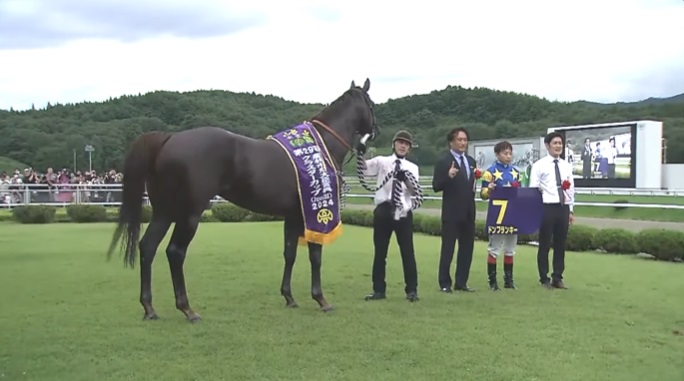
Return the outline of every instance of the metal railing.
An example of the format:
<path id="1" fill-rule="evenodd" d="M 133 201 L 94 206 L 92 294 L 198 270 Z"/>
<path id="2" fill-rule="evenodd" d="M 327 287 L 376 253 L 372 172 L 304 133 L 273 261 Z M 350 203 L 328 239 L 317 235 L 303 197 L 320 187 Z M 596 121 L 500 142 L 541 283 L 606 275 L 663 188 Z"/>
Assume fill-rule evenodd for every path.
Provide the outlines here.
<path id="1" fill-rule="evenodd" d="M 657 204 L 635 203 L 611 202 L 583 202 L 578 201 L 574 202 L 574 206 L 584 206 L 607 207 L 622 208 L 620 207 L 633 208 L 668 209 L 679 209 L 684 210 L 684 205 L 668 204 Z M 347 194 L 347 198 L 366 198 L 371 199 L 375 196 L 372 194 L 367 195 L 355 194 Z M 423 200 L 430 200 L 441 201 L 442 197 L 440 196 L 424 196 Z M 476 196 L 475 202 L 488 202 L 488 200 L 483 200 Z"/>
<path id="2" fill-rule="evenodd" d="M 71 204 L 79 203 L 108 206 L 117 206 L 121 204 L 122 189 L 120 183 L 112 184 L 58 184 L 52 187 L 41 184 L 0 184 L 0 208 L 9 208 L 20 205 L 46 205 L 66 207 Z M 684 205 L 657 203 L 601 202 L 583 202 L 579 201 L 574 204 L 580 206 L 587 206 L 625 208 L 640 208 L 680 210 L 684 209 Z M 612 193 L 599 193 L 596 189 L 578 188 L 576 193 L 582 195 L 591 195 L 606 194 L 618 196 L 655 196 L 655 194 L 638 193 L 642 190 L 605 190 Z M 373 194 L 363 190 L 364 194 L 356 193 L 347 194 L 347 198 L 358 198 L 373 199 Z M 441 196 L 436 195 L 432 196 L 428 194 L 423 199 L 441 201 Z M 357 179 L 345 179 L 352 188 L 359 183 Z M 684 190 L 677 193 L 664 195 L 673 197 L 678 196 L 684 196 Z M 226 202 L 221 197 L 217 196 L 211 202 Z M 421 180 L 421 185 L 429 190 L 430 185 Z M 477 197 L 476 202 L 488 202 Z"/>
<path id="3" fill-rule="evenodd" d="M 10 207 L 20 205 L 42 205 L 65 206 L 78 203 L 84 203 L 109 206 L 120 205 L 122 188 L 120 184 L 57 184 L 53 186 L 49 186 L 45 184 L 0 184 L 0 207 Z"/>
<path id="4" fill-rule="evenodd" d="M 581 188 L 577 187 L 575 193 L 583 195 L 602 195 L 625 196 L 661 196 L 684 197 L 684 189 L 647 189 L 625 188 Z M 432 176 L 420 176 L 418 180 L 421 185 L 424 189 L 431 189 Z M 345 181 L 351 186 L 360 186 L 360 183 L 358 179 L 354 177 L 345 177 Z M 476 189 L 479 191 L 479 183 Z"/>

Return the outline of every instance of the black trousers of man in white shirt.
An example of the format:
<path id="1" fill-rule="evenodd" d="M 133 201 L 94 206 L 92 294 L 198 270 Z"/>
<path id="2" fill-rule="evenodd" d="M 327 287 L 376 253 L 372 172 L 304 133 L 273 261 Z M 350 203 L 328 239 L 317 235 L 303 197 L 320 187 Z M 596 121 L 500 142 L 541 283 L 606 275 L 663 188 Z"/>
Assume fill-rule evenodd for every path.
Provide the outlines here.
<path id="1" fill-rule="evenodd" d="M 539 243 L 537 256 L 537 260 L 540 282 L 544 285 L 548 285 L 552 279 L 553 284 L 558 284 L 563 278 L 563 274 L 565 267 L 565 250 L 568 230 L 569 228 L 569 217 L 570 213 L 569 206 L 558 203 L 543 204 L 543 219 L 542 224 L 539 230 Z M 551 247 L 553 247 L 553 270 L 550 280 L 548 276 L 549 268 L 549 252 Z"/>
<path id="2" fill-rule="evenodd" d="M 572 219 L 570 206 L 573 202 L 572 198 L 566 195 L 563 189 L 563 182 L 568 181 L 572 187 L 572 166 L 559 157 L 563 146 L 562 136 L 556 132 L 551 132 L 545 138 L 545 144 L 549 155 L 539 160 L 533 164 L 530 180 L 530 187 L 539 186 L 542 193 L 543 209 L 542 223 L 539 230 L 539 244 L 537 256 L 539 279 L 543 287 L 550 289 L 555 288 L 566 289 L 563 280 L 563 273 L 565 269 L 565 249 L 569 225 Z M 553 245 L 553 271 L 549 280 L 549 251 Z"/>
<path id="3" fill-rule="evenodd" d="M 386 271 L 386 261 L 390 240 L 393 233 L 395 234 L 403 264 L 406 297 L 411 302 L 418 301 L 417 290 L 417 272 L 413 241 L 413 215 L 411 210 L 399 210 L 408 206 L 405 192 L 409 189 L 407 173 L 413 173 L 402 167 L 401 158 L 403 158 L 412 144 L 412 136 L 406 131 L 398 131 L 395 135 L 392 142 L 395 156 L 392 172 L 391 194 L 388 201 L 383 201 L 386 197 L 386 193 L 380 189 L 376 195 L 381 200 L 374 210 L 373 225 L 374 256 L 372 272 L 373 293 L 366 296 L 365 300 L 372 300 L 385 299 L 386 285 L 385 279 Z M 416 172 L 413 176 L 417 176 L 417 167 Z M 411 187 L 420 185 L 413 184 Z"/>
<path id="4" fill-rule="evenodd" d="M 373 290 L 375 294 L 384 295 L 386 291 L 386 284 L 385 280 L 386 270 L 386 260 L 391 237 L 394 232 L 399 247 L 403 268 L 405 284 L 405 291 L 407 295 L 417 292 L 417 269 L 414 250 L 413 239 L 413 217 L 412 212 L 408 212 L 406 217 L 402 217 L 398 220 L 393 219 L 394 211 L 394 207 L 391 202 L 385 202 L 378 205 L 374 210 L 373 225 L 374 259 L 372 273 Z"/>

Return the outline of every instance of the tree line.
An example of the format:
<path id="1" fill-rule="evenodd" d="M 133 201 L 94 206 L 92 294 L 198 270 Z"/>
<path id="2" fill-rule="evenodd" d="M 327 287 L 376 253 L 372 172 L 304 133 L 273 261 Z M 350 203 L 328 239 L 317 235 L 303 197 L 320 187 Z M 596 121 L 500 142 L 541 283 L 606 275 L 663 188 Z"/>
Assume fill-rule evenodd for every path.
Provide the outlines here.
<path id="1" fill-rule="evenodd" d="M 47 166 L 73 168 L 75 153 L 78 169 L 88 168 L 88 157 L 83 148 L 89 143 L 96 149 L 92 156 L 93 167 L 101 171 L 109 168 L 120 169 L 128 145 L 136 136 L 149 131 L 175 132 L 200 126 L 213 125 L 255 138 L 261 138 L 298 123 L 319 111 L 324 104 L 303 104 L 268 95 L 222 91 L 196 91 L 184 93 L 157 91 L 150 93 L 118 97 L 102 102 L 85 102 L 74 104 L 48 104 L 44 107 L 22 111 L 0 110 L 0 155 L 42 170 Z M 620 104 L 600 104 L 585 102 L 555 102 L 531 95 L 480 88 L 469 89 L 458 86 L 450 86 L 442 90 L 390 100 L 376 106 L 376 117 L 382 132 L 373 145 L 387 148 L 395 131 L 405 128 L 412 132 L 419 146 L 413 153 L 413 159 L 423 166 L 431 166 L 439 152 L 446 148 L 446 132 L 457 125 L 470 129 L 472 140 L 503 139 L 543 136 L 549 126 L 615 122 L 650 119 L 664 121 L 664 134 L 667 141 L 667 162 L 684 164 L 684 99 L 680 96 L 669 99 Z"/>

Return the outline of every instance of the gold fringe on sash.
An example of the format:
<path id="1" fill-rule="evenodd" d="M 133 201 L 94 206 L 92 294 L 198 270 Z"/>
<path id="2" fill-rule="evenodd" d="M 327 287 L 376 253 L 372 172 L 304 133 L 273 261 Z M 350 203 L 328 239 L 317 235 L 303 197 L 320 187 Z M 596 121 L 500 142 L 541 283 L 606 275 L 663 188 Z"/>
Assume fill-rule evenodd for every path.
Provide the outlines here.
<path id="1" fill-rule="evenodd" d="M 323 245 L 329 244 L 333 242 L 341 235 L 342 231 L 342 224 L 340 220 L 335 228 L 333 228 L 330 232 L 326 233 L 317 232 L 309 229 L 305 229 L 304 236 L 299 238 L 299 245 L 307 245 L 309 242 L 318 244 Z"/>

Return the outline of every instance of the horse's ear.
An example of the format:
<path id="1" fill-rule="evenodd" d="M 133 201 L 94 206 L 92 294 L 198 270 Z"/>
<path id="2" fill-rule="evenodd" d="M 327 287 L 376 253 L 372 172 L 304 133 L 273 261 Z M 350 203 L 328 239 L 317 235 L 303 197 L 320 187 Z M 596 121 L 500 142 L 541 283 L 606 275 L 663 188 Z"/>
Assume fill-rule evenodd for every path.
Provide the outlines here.
<path id="1" fill-rule="evenodd" d="M 363 88 L 364 91 L 367 92 L 368 92 L 368 91 L 370 87 L 370 80 L 367 78 L 364 83 Z"/>
<path id="2" fill-rule="evenodd" d="M 350 89 L 352 89 L 356 87 L 355 82 L 352 80 L 351 84 Z"/>

